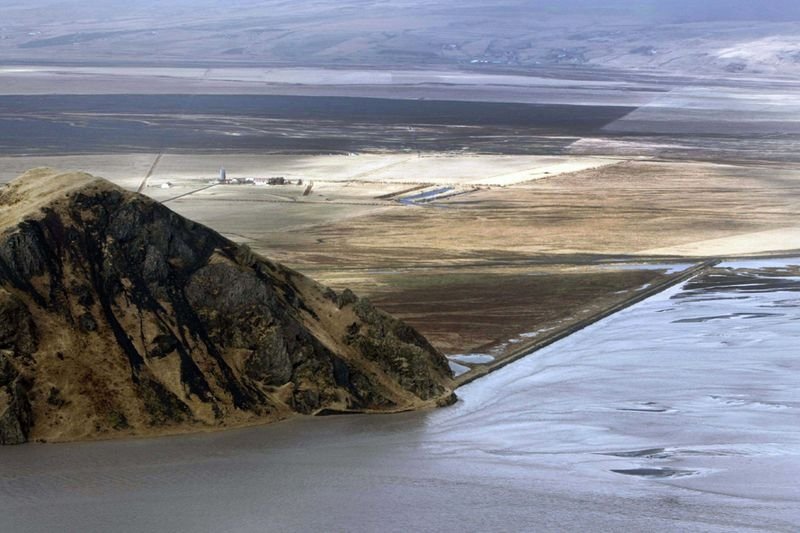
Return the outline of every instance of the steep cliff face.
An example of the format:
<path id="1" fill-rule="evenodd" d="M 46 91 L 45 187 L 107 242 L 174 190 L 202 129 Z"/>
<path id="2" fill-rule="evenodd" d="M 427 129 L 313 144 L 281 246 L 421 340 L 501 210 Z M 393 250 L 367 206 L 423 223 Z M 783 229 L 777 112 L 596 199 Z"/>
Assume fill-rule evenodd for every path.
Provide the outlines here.
<path id="1" fill-rule="evenodd" d="M 340 295 L 287 268 L 256 255 L 207 228 L 180 217 L 162 205 L 85 174 L 61 174 L 45 168 L 26 173 L 0 192 L 0 443 L 16 443 L 28 440 L 66 440 L 136 434 L 156 434 L 278 420 L 294 413 L 310 414 L 343 411 L 395 411 L 448 403 L 453 400 L 451 375 L 445 358 L 414 330 L 346 291 Z"/>

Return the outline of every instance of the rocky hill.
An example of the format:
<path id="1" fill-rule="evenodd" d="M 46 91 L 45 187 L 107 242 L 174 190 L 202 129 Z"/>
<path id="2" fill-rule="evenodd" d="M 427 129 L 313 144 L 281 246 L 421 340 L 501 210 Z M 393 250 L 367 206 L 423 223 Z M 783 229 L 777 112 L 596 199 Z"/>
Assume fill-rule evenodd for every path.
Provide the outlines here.
<path id="1" fill-rule="evenodd" d="M 0 443 L 106 438 L 122 435 L 151 435 L 259 423 L 286 418 L 294 413 L 319 414 L 343 411 L 389 412 L 445 404 L 453 400 L 451 375 L 446 359 L 412 328 L 378 310 L 349 291 L 338 294 L 285 267 L 258 256 L 205 227 L 185 219 L 148 198 L 125 191 L 104 180 L 80 173 L 64 174 L 48 169 L 35 169 L 0 190 Z"/>

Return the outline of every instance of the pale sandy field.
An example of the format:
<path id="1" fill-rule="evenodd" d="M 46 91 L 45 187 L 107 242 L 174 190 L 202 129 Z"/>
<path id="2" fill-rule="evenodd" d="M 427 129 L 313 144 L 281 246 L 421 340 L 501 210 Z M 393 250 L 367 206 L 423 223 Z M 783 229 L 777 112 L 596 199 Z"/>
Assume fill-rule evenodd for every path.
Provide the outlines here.
<path id="1" fill-rule="evenodd" d="M 29 167 L 80 168 L 109 179 L 130 190 L 141 190 L 188 216 L 263 249 L 277 247 L 283 258 L 303 265 L 305 255 L 329 254 L 332 247 L 374 255 L 378 263 L 393 262 L 393 257 L 424 262 L 442 258 L 565 254 L 726 256 L 799 249 L 796 214 L 800 204 L 800 173 L 790 165 L 732 165 L 569 156 L 506 156 L 396 153 L 322 156 L 290 155 L 203 155 L 159 154 L 0 158 L 0 180 L 7 181 Z M 223 164 L 231 178 L 283 176 L 304 185 L 268 186 L 213 184 Z M 463 194 L 428 205 L 404 205 L 397 200 L 446 185 Z M 303 197 L 304 188 L 313 183 L 311 194 Z M 381 254 L 368 253 L 375 248 L 389 248 Z"/>
<path id="2" fill-rule="evenodd" d="M 390 189 L 394 185 L 421 184 L 463 186 L 507 186 L 542 178 L 616 164 L 623 159 L 586 156 L 508 156 L 502 155 L 389 153 L 385 154 L 334 155 L 274 155 L 240 154 L 218 155 L 164 154 L 159 158 L 156 166 L 152 168 L 158 154 L 66 156 L 36 156 L 0 157 L 0 182 L 7 182 L 28 169 L 43 166 L 71 169 L 81 168 L 114 181 L 124 187 L 135 190 L 153 168 L 148 184 L 157 187 L 168 181 L 186 187 L 208 182 L 218 177 L 220 167 L 225 167 L 229 178 L 266 177 L 282 176 L 288 179 L 310 181 L 320 184 L 324 182 L 383 183 Z"/>

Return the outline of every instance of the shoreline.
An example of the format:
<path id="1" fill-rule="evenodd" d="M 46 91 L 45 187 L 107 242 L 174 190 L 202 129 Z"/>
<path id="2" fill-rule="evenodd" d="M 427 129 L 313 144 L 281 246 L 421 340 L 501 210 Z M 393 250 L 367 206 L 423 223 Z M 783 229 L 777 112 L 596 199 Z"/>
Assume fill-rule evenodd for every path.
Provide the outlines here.
<path id="1" fill-rule="evenodd" d="M 672 276 L 623 301 L 601 310 L 582 320 L 555 330 L 546 334 L 542 337 L 526 343 L 524 342 L 501 358 L 496 360 L 491 363 L 474 368 L 455 378 L 456 392 L 461 387 L 488 375 L 555 343 L 585 328 L 662 292 L 699 274 L 721 263 L 724 259 L 718 258 L 706 260 Z"/>

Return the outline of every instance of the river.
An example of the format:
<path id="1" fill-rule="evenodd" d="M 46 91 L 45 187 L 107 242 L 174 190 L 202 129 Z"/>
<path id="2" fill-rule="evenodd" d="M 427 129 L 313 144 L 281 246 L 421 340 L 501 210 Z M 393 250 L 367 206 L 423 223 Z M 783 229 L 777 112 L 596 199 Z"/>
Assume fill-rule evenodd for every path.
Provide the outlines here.
<path id="1" fill-rule="evenodd" d="M 388 416 L 348 416 L 294 420 L 270 426 L 171 438 L 51 445 L 36 444 L 0 449 L 0 531 L 256 531 L 798 531 L 800 518 L 800 270 L 785 267 L 800 259 L 729 264 L 636 305 L 457 391 L 461 400 L 448 409 Z"/>

